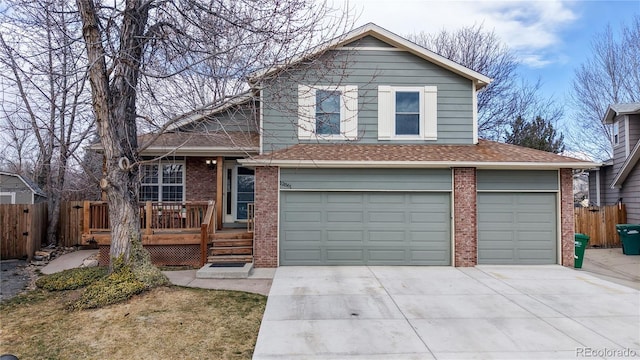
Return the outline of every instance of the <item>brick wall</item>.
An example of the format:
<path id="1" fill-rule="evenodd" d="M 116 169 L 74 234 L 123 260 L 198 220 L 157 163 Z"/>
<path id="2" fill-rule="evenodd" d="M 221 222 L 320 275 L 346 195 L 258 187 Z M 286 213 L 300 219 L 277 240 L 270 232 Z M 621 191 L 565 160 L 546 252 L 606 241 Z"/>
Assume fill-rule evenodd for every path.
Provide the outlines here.
<path id="1" fill-rule="evenodd" d="M 278 211 L 279 171 L 277 167 L 257 167 L 255 171 L 255 218 L 254 241 L 254 265 L 257 267 L 277 267 L 278 263 L 277 243 L 278 233 Z"/>
<path id="2" fill-rule="evenodd" d="M 562 265 L 568 267 L 574 267 L 574 235 L 575 229 L 574 225 L 573 182 L 572 169 L 560 169 L 560 198 L 561 203 L 560 207 L 561 215 L 561 252 Z"/>
<path id="3" fill-rule="evenodd" d="M 476 168 L 454 168 L 454 231 L 455 253 L 455 267 L 468 267 L 477 265 L 477 205 L 476 182 Z"/>
<path id="4" fill-rule="evenodd" d="M 209 168 L 205 162 L 207 158 L 203 157 L 186 157 L 185 192 L 185 197 L 186 201 L 199 201 L 216 200 L 216 171 L 215 167 Z"/>

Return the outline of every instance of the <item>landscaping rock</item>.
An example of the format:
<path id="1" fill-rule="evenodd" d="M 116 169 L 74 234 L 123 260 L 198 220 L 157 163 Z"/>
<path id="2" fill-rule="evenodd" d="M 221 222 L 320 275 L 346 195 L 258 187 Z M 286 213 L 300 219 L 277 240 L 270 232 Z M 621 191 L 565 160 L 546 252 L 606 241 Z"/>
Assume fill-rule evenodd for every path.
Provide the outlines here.
<path id="1" fill-rule="evenodd" d="M 83 261 L 82 267 L 96 267 L 99 265 L 98 260 L 89 258 Z"/>

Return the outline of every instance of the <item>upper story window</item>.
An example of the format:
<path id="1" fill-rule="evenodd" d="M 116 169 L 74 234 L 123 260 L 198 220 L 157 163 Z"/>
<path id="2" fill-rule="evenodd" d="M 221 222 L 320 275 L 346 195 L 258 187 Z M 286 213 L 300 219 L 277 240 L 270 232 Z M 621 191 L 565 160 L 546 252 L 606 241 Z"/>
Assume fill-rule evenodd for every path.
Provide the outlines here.
<path id="1" fill-rule="evenodd" d="M 437 86 L 409 87 L 378 86 L 378 139 L 383 140 L 400 139 L 415 140 L 437 140 Z"/>
<path id="2" fill-rule="evenodd" d="M 612 132 L 612 141 L 614 146 L 615 146 L 619 145 L 620 141 L 619 140 L 620 133 L 619 135 L 619 123 L 620 122 L 616 121 L 613 123 Z"/>
<path id="3" fill-rule="evenodd" d="M 314 138 L 340 140 L 357 140 L 357 121 L 358 91 L 357 86 L 314 86 L 298 85 L 298 135 L 299 139 L 310 139 Z"/>
<path id="4" fill-rule="evenodd" d="M 184 201 L 184 165 L 181 163 L 162 163 L 160 164 L 149 164 L 141 165 L 140 170 L 141 176 L 140 197 L 140 201 L 152 201 L 157 202 L 168 201 Z"/>

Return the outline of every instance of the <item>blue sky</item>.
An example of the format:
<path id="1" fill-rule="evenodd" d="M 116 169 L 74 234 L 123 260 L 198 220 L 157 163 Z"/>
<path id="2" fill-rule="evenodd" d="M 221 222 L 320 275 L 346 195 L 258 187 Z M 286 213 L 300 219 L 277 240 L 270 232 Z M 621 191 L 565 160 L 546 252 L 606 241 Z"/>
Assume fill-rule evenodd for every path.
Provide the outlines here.
<path id="1" fill-rule="evenodd" d="M 400 35 L 421 32 L 437 32 L 443 28 L 454 30 L 464 26 L 482 23 L 487 30 L 493 30 L 518 56 L 521 62 L 520 72 L 532 81 L 541 80 L 543 84 L 543 91 L 546 96 L 553 96 L 563 103 L 570 90 L 574 70 L 589 57 L 591 41 L 595 33 L 602 32 L 608 23 L 617 33 L 622 23 L 629 24 L 634 14 L 640 14 L 640 0 L 601 1 L 579 0 L 575 1 L 553 0 L 532 0 L 488 1 L 480 0 L 458 1 L 428 0 L 349 0 L 350 7 L 360 14 L 356 26 L 372 22 Z M 567 117 L 570 113 L 570 108 L 566 108 Z"/>

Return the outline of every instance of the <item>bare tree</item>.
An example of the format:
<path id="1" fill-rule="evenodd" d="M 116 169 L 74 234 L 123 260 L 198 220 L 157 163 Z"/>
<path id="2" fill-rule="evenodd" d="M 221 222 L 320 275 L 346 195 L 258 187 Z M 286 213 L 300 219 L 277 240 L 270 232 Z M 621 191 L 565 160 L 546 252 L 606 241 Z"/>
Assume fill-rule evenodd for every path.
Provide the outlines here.
<path id="1" fill-rule="evenodd" d="M 591 56 L 576 70 L 572 86 L 572 101 L 575 112 L 573 120 L 575 124 L 575 129 L 570 135 L 573 142 L 580 145 L 583 151 L 590 153 L 595 158 L 601 160 L 611 159 L 612 153 L 611 128 L 602 122 L 609 104 L 633 102 L 640 102 L 640 16 L 635 16 L 630 24 L 621 26 L 620 38 L 616 38 L 614 31 L 609 24 L 601 33 L 595 35 L 591 43 Z"/>
<path id="2" fill-rule="evenodd" d="M 195 97 L 196 102 L 206 98 L 220 96 L 237 87 L 246 74 L 259 68 L 277 65 L 277 60 L 290 56 L 322 39 L 326 32 L 340 23 L 327 23 L 330 9 L 323 4 L 308 0 L 294 0 L 274 2 L 265 0 L 159 1 L 130 0 L 114 3 L 89 0 L 76 0 L 83 26 L 82 36 L 85 43 L 90 68 L 89 75 L 97 128 L 106 161 L 106 175 L 100 183 L 109 203 L 109 217 L 111 225 L 111 265 L 119 261 L 136 268 L 148 268 L 149 260 L 140 242 L 138 214 L 138 171 L 140 160 L 137 132 L 138 120 L 143 119 L 149 123 L 156 122 L 158 135 L 170 124 L 156 121 L 153 116 L 162 112 L 147 114 L 138 105 L 142 103 L 161 105 L 167 99 L 164 90 L 190 86 L 191 75 L 201 73 L 218 80 L 209 92 Z"/>
<path id="3" fill-rule="evenodd" d="M 4 131 L 5 151 L 9 152 L 11 170 L 30 176 L 44 189 L 48 196 L 49 210 L 48 241 L 55 244 L 60 205 L 65 186 L 65 175 L 74 156 L 80 149 L 92 127 L 92 118 L 86 92 L 86 67 L 83 48 L 72 38 L 78 29 L 78 19 L 73 7 L 65 1 L 46 0 L 37 2 L 19 1 L 8 1 L 2 17 L 2 32 L 0 36 L 0 84 L 3 95 L 1 127 Z"/>
<path id="4" fill-rule="evenodd" d="M 498 37 L 494 32 L 490 32 L 484 29 L 483 25 L 473 25 L 454 31 L 444 30 L 436 34 L 421 33 L 407 36 L 409 39 L 422 46 L 464 66 L 483 74 L 493 79 L 492 83 L 478 93 L 478 130 L 481 137 L 494 140 L 504 140 L 505 132 L 513 120 L 519 117 L 530 118 L 540 115 L 549 121 L 556 122 L 562 115 L 562 110 L 551 98 L 545 99 L 539 93 L 541 82 L 531 83 L 527 82 L 518 74 L 517 69 L 519 64 L 516 56 Z"/>

